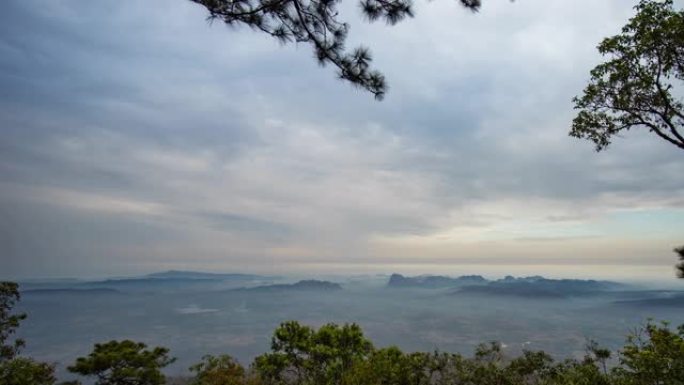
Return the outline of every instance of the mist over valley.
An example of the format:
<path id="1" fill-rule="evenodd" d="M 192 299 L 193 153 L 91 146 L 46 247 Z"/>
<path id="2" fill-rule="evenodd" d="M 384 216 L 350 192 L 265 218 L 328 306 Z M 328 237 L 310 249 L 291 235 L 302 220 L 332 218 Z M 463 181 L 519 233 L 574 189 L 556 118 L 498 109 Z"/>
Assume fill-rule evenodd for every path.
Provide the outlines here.
<path id="1" fill-rule="evenodd" d="M 22 298 L 18 309 L 30 314 L 18 333 L 28 342 L 26 353 L 39 359 L 57 363 L 57 372 L 67 376 L 64 366 L 90 351 L 94 343 L 115 339 L 130 339 L 168 347 L 178 360 L 165 370 L 172 375 L 180 375 L 204 354 L 230 354 L 245 364 L 269 349 L 272 332 L 281 322 L 292 320 L 315 327 L 330 323 L 358 323 L 370 339 L 379 346 L 396 345 L 406 351 L 445 351 L 471 354 L 479 342 L 500 341 L 507 355 L 514 356 L 525 350 L 543 350 L 558 358 L 583 357 L 588 340 L 595 340 L 605 346 L 616 349 L 622 345 L 627 334 L 650 318 L 678 323 L 684 322 L 684 291 L 656 289 L 647 286 L 599 280 L 575 279 L 549 279 L 539 276 L 489 279 L 476 275 L 453 277 L 431 275 L 407 276 L 397 274 L 339 277 L 334 280 L 301 279 L 273 276 L 204 273 L 171 271 L 144 276 L 93 281 L 59 280 L 28 281 L 21 284 Z"/>

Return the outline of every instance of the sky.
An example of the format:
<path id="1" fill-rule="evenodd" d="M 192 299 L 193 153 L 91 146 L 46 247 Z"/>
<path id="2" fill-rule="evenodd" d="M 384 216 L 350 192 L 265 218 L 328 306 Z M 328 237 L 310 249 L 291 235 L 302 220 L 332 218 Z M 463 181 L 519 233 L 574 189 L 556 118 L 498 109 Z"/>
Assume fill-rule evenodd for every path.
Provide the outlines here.
<path id="1" fill-rule="evenodd" d="M 0 278 L 129 276 L 168 269 L 288 274 L 465 273 L 646 278 L 673 281 L 674 247 L 684 243 L 684 153 L 647 132 L 633 131 L 618 137 L 607 151 L 596 153 L 591 142 L 567 136 L 574 114 L 571 99 L 583 90 L 590 69 L 602 60 L 594 48 L 602 38 L 617 33 L 633 12 L 635 1 L 617 0 L 486 0 L 479 13 L 468 12 L 453 1 L 415 2 L 416 17 L 394 26 L 363 21 L 356 2 L 342 2 L 340 15 L 351 24 L 348 46 L 364 45 L 371 49 L 376 67 L 385 73 L 390 89 L 383 102 L 337 79 L 333 69 L 318 66 L 308 45 L 281 44 L 255 31 L 208 22 L 206 9 L 187 0 L 114 1 L 6 0 L 0 22 Z"/>

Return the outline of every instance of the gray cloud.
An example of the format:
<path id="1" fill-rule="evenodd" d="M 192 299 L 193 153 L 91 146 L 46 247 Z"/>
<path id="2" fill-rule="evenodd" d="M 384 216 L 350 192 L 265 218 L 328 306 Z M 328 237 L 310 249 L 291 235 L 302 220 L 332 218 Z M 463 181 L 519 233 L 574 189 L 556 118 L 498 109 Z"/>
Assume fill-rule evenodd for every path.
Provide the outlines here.
<path id="1" fill-rule="evenodd" d="M 572 116 L 570 98 L 581 90 L 589 69 L 599 60 L 593 49 L 601 37 L 616 32 L 631 12 L 631 5 L 622 1 L 542 1 L 490 3 L 475 16 L 446 1 L 418 5 L 418 16 L 393 28 L 354 22 L 351 39 L 369 44 L 393 88 L 382 103 L 334 79 L 331 69 L 318 69 L 306 47 L 282 46 L 259 34 L 206 23 L 204 10 L 188 2 L 48 2 L 8 1 L 0 18 L 0 208 L 6 218 L 0 240 L 7 276 L 122 273 L 181 266 L 256 269 L 297 269 L 307 262 L 392 264 L 392 254 L 407 241 L 427 254 L 408 258 L 411 263 L 441 259 L 441 253 L 466 254 L 460 261 L 469 263 L 483 256 L 457 246 L 471 237 L 489 242 L 541 240 L 555 245 L 583 239 L 588 247 L 607 238 L 596 229 L 618 211 L 670 209 L 683 222 L 684 184 L 681 153 L 645 133 L 634 132 L 604 153 L 595 154 L 591 145 L 566 136 Z M 644 232 L 644 250 L 654 250 L 652 239 L 666 223 L 656 218 Z M 532 263 L 540 259 L 517 250 L 510 256 Z M 483 247 L 492 254 L 506 253 L 505 247 Z M 668 234 L 662 241 L 667 249 L 676 239 Z M 602 243 L 595 253 L 605 253 L 609 247 Z M 342 11 L 353 16 L 351 2 Z"/>

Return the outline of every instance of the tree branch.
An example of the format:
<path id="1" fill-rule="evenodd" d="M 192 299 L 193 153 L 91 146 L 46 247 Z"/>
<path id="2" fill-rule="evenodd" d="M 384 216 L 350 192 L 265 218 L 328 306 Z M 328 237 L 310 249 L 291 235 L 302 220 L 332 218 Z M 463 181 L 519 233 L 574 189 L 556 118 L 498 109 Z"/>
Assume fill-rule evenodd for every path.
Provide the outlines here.
<path id="1" fill-rule="evenodd" d="M 684 144 L 684 138 L 678 131 L 668 115 L 668 110 L 672 112 L 681 119 L 684 119 L 684 115 L 680 112 L 670 103 L 669 94 L 662 86 L 661 81 L 663 69 L 662 60 L 659 49 L 656 56 L 658 62 L 657 67 L 657 75 L 655 81 L 655 86 L 665 106 L 665 113 L 656 112 L 667 125 L 672 133 L 680 143 Z"/>

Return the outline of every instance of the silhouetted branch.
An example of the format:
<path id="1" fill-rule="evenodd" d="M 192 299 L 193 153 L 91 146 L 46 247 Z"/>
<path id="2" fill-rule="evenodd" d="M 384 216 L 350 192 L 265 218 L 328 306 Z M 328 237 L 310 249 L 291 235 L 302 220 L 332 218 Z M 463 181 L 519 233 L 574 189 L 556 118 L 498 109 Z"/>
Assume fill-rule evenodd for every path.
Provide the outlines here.
<path id="1" fill-rule="evenodd" d="M 228 25 L 243 24 L 273 36 L 283 43 L 292 41 L 310 44 L 320 65 L 331 64 L 337 68 L 339 77 L 372 93 L 376 99 L 382 99 L 388 87 L 383 75 L 369 66 L 372 60 L 369 50 L 361 46 L 349 51 L 344 47 L 349 26 L 338 19 L 337 5 L 342 0 L 190 0 L 207 8 L 210 19 L 219 19 Z M 413 15 L 412 0 L 360 0 L 360 8 L 370 22 L 383 18 L 390 26 Z M 476 12 L 481 5 L 481 0 L 458 0 L 465 7 Z"/>

